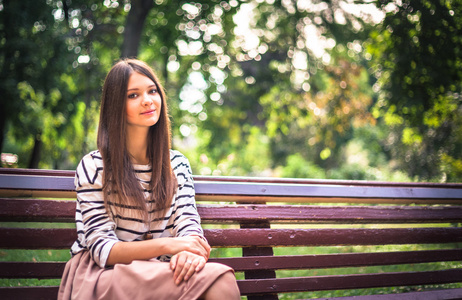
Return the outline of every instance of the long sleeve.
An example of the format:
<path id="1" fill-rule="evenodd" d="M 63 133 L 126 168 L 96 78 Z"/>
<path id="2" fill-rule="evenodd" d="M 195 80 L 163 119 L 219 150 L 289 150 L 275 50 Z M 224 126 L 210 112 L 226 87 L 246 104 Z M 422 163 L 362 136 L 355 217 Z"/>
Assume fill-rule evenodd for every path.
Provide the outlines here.
<path id="1" fill-rule="evenodd" d="M 72 254 L 84 249 L 88 249 L 94 261 L 101 267 L 105 267 L 108 256 L 114 244 L 119 241 L 115 232 L 116 225 L 109 216 L 104 205 L 102 186 L 103 165 L 100 153 L 96 151 L 84 156 L 76 170 L 75 185 L 77 195 L 76 216 L 76 223 L 78 239 L 71 249 Z"/>
<path id="2" fill-rule="evenodd" d="M 172 214 L 169 222 L 171 225 L 171 234 L 178 237 L 182 236 L 195 235 L 203 236 L 203 231 L 200 225 L 200 218 L 196 208 L 194 183 L 193 181 L 192 174 L 189 162 L 182 154 L 176 151 L 172 151 L 172 167 L 177 178 L 178 184 L 178 189 L 174 199 Z"/>

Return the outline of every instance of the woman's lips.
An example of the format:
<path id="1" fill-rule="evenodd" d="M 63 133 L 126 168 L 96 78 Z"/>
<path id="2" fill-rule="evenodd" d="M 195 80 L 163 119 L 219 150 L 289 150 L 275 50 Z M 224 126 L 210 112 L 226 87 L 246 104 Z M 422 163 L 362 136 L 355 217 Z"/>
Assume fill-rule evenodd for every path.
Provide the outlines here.
<path id="1" fill-rule="evenodd" d="M 147 110 L 149 111 L 144 111 L 146 112 L 140 113 L 143 115 L 147 115 L 152 114 L 156 111 L 154 110 Z"/>

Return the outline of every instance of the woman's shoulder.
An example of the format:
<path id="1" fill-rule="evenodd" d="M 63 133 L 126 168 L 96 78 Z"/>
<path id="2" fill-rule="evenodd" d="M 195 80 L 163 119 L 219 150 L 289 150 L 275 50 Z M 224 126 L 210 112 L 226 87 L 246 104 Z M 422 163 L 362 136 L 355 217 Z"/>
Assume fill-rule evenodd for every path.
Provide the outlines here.
<path id="1" fill-rule="evenodd" d="M 187 159 L 180 151 L 176 150 L 170 149 L 170 158 L 172 162 L 176 160 L 187 160 Z"/>
<path id="2" fill-rule="evenodd" d="M 87 176 L 90 174 L 94 174 L 99 172 L 103 170 L 103 160 L 99 150 L 94 150 L 84 155 L 79 164 L 76 170 L 77 174 L 86 174 Z"/>
<path id="3" fill-rule="evenodd" d="M 102 167 L 103 161 L 103 160 L 99 150 L 94 150 L 84 155 L 80 162 L 80 164 L 90 164 L 101 165 Z"/>
<path id="4" fill-rule="evenodd" d="M 189 160 L 180 152 L 176 150 L 170 150 L 170 157 L 172 169 L 176 172 L 185 172 L 191 173 Z"/>

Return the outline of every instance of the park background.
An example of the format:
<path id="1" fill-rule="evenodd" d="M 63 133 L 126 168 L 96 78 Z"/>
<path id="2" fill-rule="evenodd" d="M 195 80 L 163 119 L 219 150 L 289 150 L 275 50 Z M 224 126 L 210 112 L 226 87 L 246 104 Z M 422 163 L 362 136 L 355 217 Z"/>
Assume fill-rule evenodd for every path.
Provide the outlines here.
<path id="1" fill-rule="evenodd" d="M 57 169 L 74 169 L 83 155 L 95 149 L 101 86 L 107 71 L 120 57 L 138 57 L 153 66 L 166 89 L 173 128 L 173 148 L 180 150 L 189 158 L 195 174 L 201 175 L 290 177 L 392 181 L 462 182 L 462 103 L 461 99 L 462 57 L 462 1 L 366 0 L 362 1 L 272 0 L 225 1 L 115 0 L 86 1 L 78 0 L 9 1 L 0 0 L 0 147 L 5 167 Z"/>
<path id="2" fill-rule="evenodd" d="M 105 75 L 115 61 L 123 57 L 138 57 L 153 66 L 166 89 L 172 122 L 173 148 L 180 150 L 189 158 L 195 175 L 277 177 L 397 181 L 462 182 L 462 33 L 462 1 L 440 0 L 356 0 L 256 0 L 240 1 L 104 0 L 94 1 L 72 0 L 49 0 L 31 1 L 0 0 L 0 147 L 3 167 L 11 167 L 74 170 L 83 155 L 95 149 L 101 88 Z M 0 259 L 20 261 L 68 261 L 69 250 L 1 250 Z M 280 248 L 276 255 L 342 252 L 343 248 L 325 247 L 322 249 Z M 2 280 L 2 286 L 59 284 L 59 280 Z M 407 246 L 357 247 L 352 251 L 365 252 L 410 250 Z M 357 295 L 378 292 L 362 291 L 310 294 L 319 297 Z M 240 255 L 237 249 L 226 250 L 218 249 L 212 253 L 215 257 Z M 418 290 L 423 287 L 399 287 L 379 290 L 383 293 Z M 370 272 L 387 272 L 410 266 L 395 266 L 366 270 Z M 437 249 L 445 245 L 413 245 L 411 250 Z M 449 267 L 436 264 L 411 267 L 415 270 Z M 307 295 L 290 294 L 283 299 L 293 299 Z M 343 269 L 334 269 L 335 274 L 342 274 Z M 314 275 L 306 271 L 299 276 Z M 460 267 L 459 261 L 449 266 Z"/>

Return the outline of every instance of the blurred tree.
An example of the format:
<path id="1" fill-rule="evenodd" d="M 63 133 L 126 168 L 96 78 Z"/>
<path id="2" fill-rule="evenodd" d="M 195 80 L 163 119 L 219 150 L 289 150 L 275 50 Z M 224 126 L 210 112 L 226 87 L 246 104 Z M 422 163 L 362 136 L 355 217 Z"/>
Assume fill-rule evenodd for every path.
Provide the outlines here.
<path id="1" fill-rule="evenodd" d="M 99 108 L 101 87 L 107 72 L 116 60 L 121 57 L 121 49 L 128 12 L 131 8 L 129 4 L 125 4 L 114 1 L 96 1 L 75 0 L 67 2 L 63 9 L 63 14 L 69 16 L 68 20 L 63 20 L 68 26 L 68 32 L 65 36 L 69 51 L 73 54 L 73 58 L 70 62 L 74 72 L 65 76 L 68 83 L 72 85 L 76 93 L 73 97 L 73 103 L 80 109 L 77 118 L 81 124 L 74 122 L 75 128 L 71 129 L 74 133 L 73 138 L 77 142 L 69 151 L 70 159 L 76 162 L 86 153 L 96 148 L 96 133 L 99 115 Z M 56 6 L 62 1 L 56 1 Z"/>
<path id="2" fill-rule="evenodd" d="M 460 161 L 462 153 L 462 137 L 456 133 L 460 132 L 462 106 L 461 91 L 462 72 L 460 67 L 462 63 L 462 1 L 420 1 L 408 0 L 397 3 L 393 1 L 378 1 L 379 8 L 388 12 L 384 21 L 371 36 L 368 48 L 369 55 L 373 58 L 372 65 L 377 80 L 376 89 L 380 94 L 374 113 L 376 117 L 382 117 L 392 130 L 384 145 L 390 149 L 393 158 L 400 162 L 399 167 L 407 171 L 412 177 L 417 176 L 422 180 L 444 179 L 441 168 L 442 160 L 446 156 L 445 162 Z"/>
<path id="3" fill-rule="evenodd" d="M 259 0 L 239 1 L 107 0 L 103 1 L 53 0 L 33 4 L 0 0 L 0 90 L 4 96 L 0 102 L 0 133 L 8 132 L 7 146 L 19 153 L 35 153 L 34 144 L 44 152 L 38 166 L 73 168 L 82 155 L 95 147 L 95 140 L 101 84 L 108 69 L 118 58 L 136 56 L 154 66 L 167 90 L 176 146 L 194 147 L 197 164 L 204 167 L 204 174 L 257 175 L 271 167 L 289 165 L 280 172 L 300 176 L 347 176 L 353 178 L 371 178 L 369 172 L 356 172 L 365 165 L 347 165 L 346 152 L 352 144 L 366 146 L 373 165 L 392 163 L 396 167 L 406 169 L 409 174 L 433 178 L 446 174 L 446 180 L 457 180 L 462 172 L 460 103 L 460 3 L 451 1 L 402 1 L 397 4 L 392 1 L 316 1 Z M 368 78 L 366 60 L 370 60 L 375 79 Z M 37 155 L 31 155 L 31 166 L 37 166 Z M 388 134 L 384 125 L 393 127 Z M 448 53 L 447 59 L 438 53 Z M 372 84 L 378 96 L 372 94 Z"/>
<path id="4" fill-rule="evenodd" d="M 149 13 L 142 37 L 140 48 L 140 58 L 151 63 L 161 76 L 168 94 L 175 135 L 182 137 L 193 128 L 204 125 L 209 115 L 208 107 L 216 112 L 222 109 L 217 106 L 218 99 L 211 101 L 211 95 L 225 89 L 222 76 L 227 77 L 226 69 L 230 61 L 229 52 L 233 50 L 230 44 L 234 36 L 233 31 L 234 27 L 233 16 L 239 6 L 239 1 L 223 1 L 219 2 L 213 0 L 196 2 L 163 0 L 165 1 L 157 1 Z"/>
<path id="5" fill-rule="evenodd" d="M 55 129 L 63 125 L 68 113 L 63 111 L 69 103 L 69 99 L 63 98 L 58 86 L 59 74 L 68 69 L 65 62 L 67 55 L 66 46 L 58 30 L 55 30 L 53 17 L 50 6 L 44 2 L 2 1 L 0 13 L 0 92 L 2 96 L 0 103 L 0 149 L 2 149 L 7 126 L 11 124 L 18 139 L 23 140 L 32 137 L 33 141 L 32 153 L 27 166 L 34 168 L 38 167 L 42 145 L 42 135 L 46 129 L 43 122 L 44 115 L 54 117 Z M 30 116 L 26 115 L 31 110 L 35 112 Z"/>
<path id="6" fill-rule="evenodd" d="M 3 97 L 0 104 L 2 135 L 1 142 L 9 124 L 13 135 L 9 135 L 15 143 L 12 147 L 22 154 L 21 158 L 29 155 L 30 159 L 27 165 L 22 158 L 19 166 L 35 168 L 42 166 L 55 168 L 66 166 L 74 168 L 77 161 L 87 149 L 87 144 L 96 123 L 98 100 L 101 83 L 108 68 L 116 58 L 120 57 L 120 52 L 114 52 L 114 44 L 121 40 L 120 33 L 124 30 L 121 21 L 125 20 L 126 7 L 120 7 L 117 2 L 93 3 L 78 0 L 70 1 L 27 2 L 3 1 L 0 12 L 2 44 L 0 48 L 1 80 L 0 86 Z M 39 156 L 44 150 L 46 155 Z"/>
<path id="7" fill-rule="evenodd" d="M 124 38 L 122 46 L 122 57 L 137 57 L 141 38 L 146 19 L 148 15 L 150 10 L 154 4 L 154 0 L 132 0 L 130 4 L 130 9 L 126 18 L 125 26 L 124 31 Z"/>
<path id="8" fill-rule="evenodd" d="M 306 159 L 320 163 L 326 168 L 335 167 L 342 163 L 340 146 L 349 138 L 350 126 L 343 127 L 344 123 L 349 123 L 361 109 L 368 109 L 372 100 L 370 93 L 364 85 L 368 80 L 358 54 L 362 49 L 358 40 L 367 37 L 372 21 L 367 13 L 354 15 L 335 1 L 325 1 L 306 6 L 303 1 L 256 1 L 242 5 L 235 32 L 238 34 L 232 43 L 234 50 L 225 80 L 226 90 L 220 97 L 223 113 L 226 107 L 235 112 L 234 117 L 230 114 L 209 117 L 205 126 L 214 132 L 212 128 L 216 128 L 212 143 L 219 139 L 219 145 L 226 145 L 225 149 L 230 149 L 231 137 L 221 134 L 229 124 L 249 124 L 242 127 L 240 141 L 245 141 L 250 127 L 257 126 L 267 129 L 267 133 L 270 138 L 273 165 L 284 164 L 287 156 L 295 152 L 301 152 Z M 343 59 L 333 57 L 329 52 L 337 45 L 343 47 Z M 248 24 L 249 28 L 242 28 L 240 22 Z M 320 112 L 326 118 L 321 123 Z M 318 107 L 315 111 L 308 107 L 309 102 L 311 107 Z M 340 88 L 340 78 L 344 87 Z M 223 125 L 223 119 L 229 120 Z M 362 6 L 361 1 L 356 10 Z"/>

